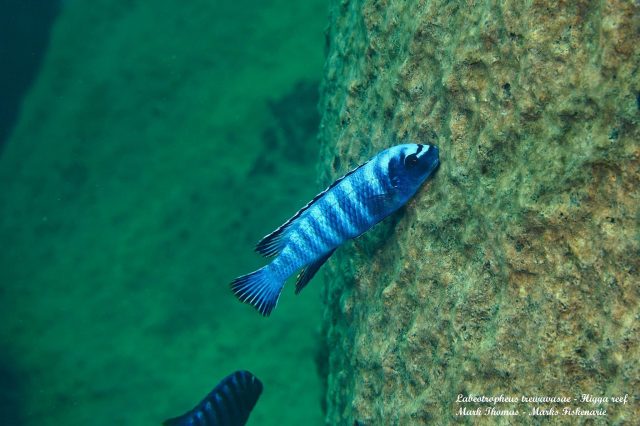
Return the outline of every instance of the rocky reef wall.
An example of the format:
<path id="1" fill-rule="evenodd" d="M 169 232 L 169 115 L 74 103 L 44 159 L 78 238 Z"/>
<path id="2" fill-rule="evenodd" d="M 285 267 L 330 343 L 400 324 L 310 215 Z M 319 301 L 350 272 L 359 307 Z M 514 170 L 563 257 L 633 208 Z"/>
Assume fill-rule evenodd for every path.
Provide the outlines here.
<path id="1" fill-rule="evenodd" d="M 441 148 L 441 167 L 436 175 L 400 213 L 339 251 L 328 264 L 324 316 L 325 349 L 318 357 L 319 367 L 326 375 L 326 424 L 439 424 L 457 421 L 492 423 L 496 418 L 460 418 L 458 395 L 612 396 L 628 394 L 631 402 L 591 404 L 502 404 L 500 408 L 520 411 L 518 423 L 533 424 L 541 420 L 527 415 L 534 408 L 606 408 L 607 414 L 596 421 L 621 422 L 640 417 L 640 324 L 640 236 L 638 230 L 640 207 L 640 7 L 637 2 L 533 1 L 477 2 L 340 0 L 332 2 L 321 104 L 322 156 L 328 182 L 381 149 L 400 141 L 431 142 Z M 573 423 L 577 417 L 563 416 L 560 423 Z M 466 409 L 485 408 L 483 404 L 467 404 Z"/>

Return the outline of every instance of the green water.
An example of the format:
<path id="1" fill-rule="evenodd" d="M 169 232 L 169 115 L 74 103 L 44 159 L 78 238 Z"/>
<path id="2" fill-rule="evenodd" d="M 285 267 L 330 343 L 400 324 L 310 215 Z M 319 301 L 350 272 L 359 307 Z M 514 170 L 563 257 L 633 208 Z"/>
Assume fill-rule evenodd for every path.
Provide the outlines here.
<path id="1" fill-rule="evenodd" d="M 0 383 L 0 425 L 152 425 L 191 408 L 224 376 L 237 369 L 249 369 L 264 382 L 264 391 L 248 423 L 256 425 L 322 424 L 321 389 L 315 362 L 321 312 L 321 277 L 316 278 L 300 296 L 293 296 L 293 285 L 287 286 L 275 312 L 267 319 L 234 298 L 227 285 L 233 278 L 261 267 L 265 261 L 252 251 L 256 242 L 295 212 L 321 188 L 316 174 L 318 113 L 316 109 L 318 85 L 322 70 L 327 1 L 149 1 L 67 1 L 55 26 L 38 77 L 24 101 L 16 127 L 0 154 Z"/>

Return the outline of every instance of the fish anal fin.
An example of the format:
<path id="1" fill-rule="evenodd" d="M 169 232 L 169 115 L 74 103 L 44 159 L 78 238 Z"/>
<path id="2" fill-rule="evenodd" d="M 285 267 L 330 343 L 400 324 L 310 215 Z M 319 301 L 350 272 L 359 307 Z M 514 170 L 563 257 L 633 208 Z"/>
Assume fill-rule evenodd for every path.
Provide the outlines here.
<path id="1" fill-rule="evenodd" d="M 317 260 L 303 269 L 300 273 L 297 278 L 296 285 L 295 294 L 299 294 L 300 292 L 308 283 L 314 276 L 322 265 L 328 260 L 335 250 L 335 248 L 321 258 Z"/>

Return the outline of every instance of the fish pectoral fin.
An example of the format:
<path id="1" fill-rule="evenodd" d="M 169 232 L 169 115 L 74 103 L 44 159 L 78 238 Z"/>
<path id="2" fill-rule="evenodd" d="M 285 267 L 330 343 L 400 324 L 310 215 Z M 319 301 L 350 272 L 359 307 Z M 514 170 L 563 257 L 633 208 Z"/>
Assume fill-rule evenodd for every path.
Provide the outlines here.
<path id="1" fill-rule="evenodd" d="M 322 265 L 328 260 L 335 250 L 333 249 L 324 256 L 313 263 L 305 267 L 299 274 L 296 281 L 296 285 L 295 294 L 299 294 L 300 292 L 308 283 L 314 276 Z"/>
<path id="2" fill-rule="evenodd" d="M 370 212 L 376 215 L 382 215 L 386 216 L 390 210 L 394 210 L 394 206 L 396 203 L 396 194 L 393 192 L 389 192 L 385 193 L 377 194 L 371 196 L 367 198 L 367 204 L 369 207 Z"/>

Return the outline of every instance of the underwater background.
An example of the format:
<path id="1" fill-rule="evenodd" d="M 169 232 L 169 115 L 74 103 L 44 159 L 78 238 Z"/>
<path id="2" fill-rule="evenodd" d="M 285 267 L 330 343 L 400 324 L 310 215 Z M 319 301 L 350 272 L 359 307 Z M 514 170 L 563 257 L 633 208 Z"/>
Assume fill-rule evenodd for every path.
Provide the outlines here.
<path id="1" fill-rule="evenodd" d="M 158 424 L 191 408 L 229 372 L 248 368 L 265 384 L 249 425 L 326 424 L 332 425 L 527 424 L 636 424 L 640 412 L 640 3 L 623 0 L 603 2 L 528 0 L 450 2 L 446 0 L 205 1 L 149 0 L 52 1 L 34 11 L 38 1 L 7 1 L 0 25 L 1 82 L 0 141 L 0 425 Z M 278 307 L 268 319 L 237 301 L 228 287 L 232 279 L 266 264 L 252 247 L 328 184 L 390 145 L 403 142 L 431 143 L 439 147 L 440 168 L 399 213 L 338 250 L 299 297 L 287 284 Z M 520 397 L 573 397 L 569 408 L 607 410 L 605 415 L 528 415 L 530 409 L 550 407 L 516 401 Z M 497 405 L 504 414 L 470 417 L 465 410 L 492 408 L 480 402 L 456 402 L 459 396 L 515 396 L 515 401 Z M 619 401 L 578 402 L 583 394 Z"/>
<path id="2" fill-rule="evenodd" d="M 276 227 L 318 192 L 317 172 L 318 86 L 322 71 L 327 1 L 181 1 L 79 0 L 51 3 L 52 15 L 39 2 L 6 4 L 2 16 L 17 29 L 2 28 L 2 53 L 13 66 L 2 68 L 2 105 L 20 117 L 3 121 L 3 129 L 14 129 L 2 143 L 0 158 L 0 393 L 0 425 L 152 425 L 190 409 L 226 375 L 237 369 L 249 369 L 264 382 L 264 392 L 250 418 L 249 425 L 322 424 L 320 383 L 314 359 L 319 345 L 321 278 L 295 298 L 288 287 L 279 303 L 288 306 L 265 320 L 249 306 L 240 304 L 229 289 L 231 279 L 254 270 L 264 261 L 252 250 L 258 240 Z M 18 83 L 31 72 L 33 84 L 20 90 Z"/>

